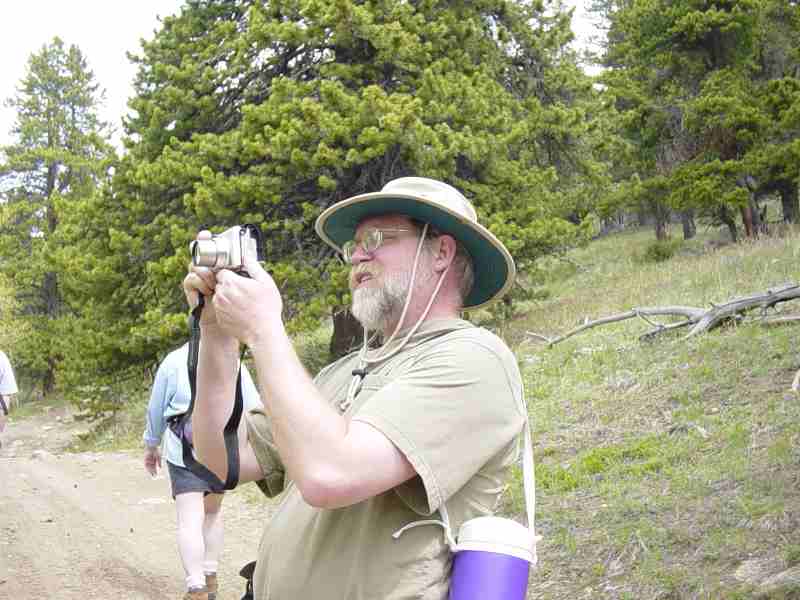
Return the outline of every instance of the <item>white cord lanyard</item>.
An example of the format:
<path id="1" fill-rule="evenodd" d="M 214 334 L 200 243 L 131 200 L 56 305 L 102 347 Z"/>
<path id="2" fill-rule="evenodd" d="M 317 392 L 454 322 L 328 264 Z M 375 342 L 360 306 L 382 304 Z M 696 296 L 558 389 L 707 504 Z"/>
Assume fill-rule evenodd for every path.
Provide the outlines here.
<path id="1" fill-rule="evenodd" d="M 429 312 L 435 300 L 449 270 L 449 265 L 442 273 L 424 311 L 399 345 L 393 350 L 389 351 L 385 350 L 395 338 L 403 323 L 413 294 L 418 264 L 428 227 L 426 223 L 421 234 L 416 253 L 408 292 L 400 318 L 392 334 L 379 350 L 378 355 L 371 358 L 367 357 L 367 350 L 369 342 L 366 330 L 364 332 L 364 339 L 362 347 L 359 353 L 358 366 L 353 372 L 353 378 L 350 382 L 345 400 L 339 404 L 341 410 L 346 411 L 351 405 L 359 389 L 361 381 L 366 373 L 365 369 L 369 365 L 385 361 L 401 351 L 423 323 Z"/>
<path id="2" fill-rule="evenodd" d="M 403 323 L 412 297 L 419 260 L 428 226 L 424 224 L 414 261 L 409 289 L 401 316 L 391 336 L 382 346 L 383 352 L 372 358 L 367 357 L 368 339 L 366 329 L 364 333 L 364 342 L 359 353 L 358 366 L 355 370 L 344 401 L 339 404 L 341 411 L 349 409 L 360 387 L 367 366 L 387 360 L 402 350 L 424 321 L 437 296 L 449 268 L 442 273 L 423 313 L 398 346 L 389 352 L 385 350 L 395 338 Z M 531 537 L 532 561 L 533 566 L 537 563 L 536 544 L 539 538 L 535 533 L 535 479 L 531 432 L 527 415 L 527 408 L 523 400 L 526 417 L 524 428 L 523 467 L 523 481 L 526 509 L 527 522 Z M 392 535 L 396 539 L 408 529 L 423 525 L 439 525 L 443 527 L 446 541 L 451 551 L 456 552 L 458 548 L 451 526 L 445 502 L 438 508 L 442 520 L 431 519 L 415 521 L 406 525 Z"/>
<path id="3" fill-rule="evenodd" d="M 537 536 L 535 532 L 535 476 L 530 425 L 527 418 L 524 425 L 523 464 L 523 483 L 525 499 L 527 524 L 530 533 L 532 557 L 531 564 L 535 566 L 538 560 L 536 548 L 541 536 Z M 394 539 L 399 538 L 405 531 L 416 526 L 429 525 L 438 525 L 443 528 L 446 542 L 451 551 L 455 553 L 459 550 L 457 542 L 452 530 L 448 513 L 445 502 L 438 508 L 442 520 L 431 519 L 416 521 L 407 524 L 393 534 Z"/>

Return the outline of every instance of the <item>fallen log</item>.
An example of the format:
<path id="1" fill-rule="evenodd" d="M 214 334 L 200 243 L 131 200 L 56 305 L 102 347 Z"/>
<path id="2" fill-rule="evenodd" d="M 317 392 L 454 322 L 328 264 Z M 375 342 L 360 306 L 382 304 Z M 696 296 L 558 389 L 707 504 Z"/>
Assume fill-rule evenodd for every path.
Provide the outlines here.
<path id="1" fill-rule="evenodd" d="M 742 320 L 745 313 L 756 308 L 761 308 L 760 322 L 772 325 L 791 323 L 800 321 L 800 315 L 766 317 L 766 311 L 779 303 L 789 301 L 800 297 L 800 285 L 792 282 L 754 295 L 733 299 L 718 305 L 714 304 L 708 309 L 686 306 L 640 307 L 621 313 L 593 320 L 585 319 L 581 325 L 559 336 L 550 337 L 534 332 L 526 332 L 528 336 L 544 341 L 550 347 L 591 328 L 638 317 L 650 324 L 654 328 L 639 337 L 644 340 L 650 339 L 662 333 L 685 327 L 691 327 L 684 340 L 708 331 L 730 320 Z M 655 322 L 648 317 L 671 316 L 684 317 L 683 321 L 665 324 Z"/>
<path id="2" fill-rule="evenodd" d="M 787 284 L 774 290 L 768 290 L 763 293 L 731 300 L 721 305 L 712 307 L 694 326 L 685 337 L 689 338 L 709 330 L 713 328 L 721 322 L 735 315 L 760 307 L 764 316 L 767 309 L 773 307 L 777 304 L 800 297 L 800 284 Z"/>
<path id="3" fill-rule="evenodd" d="M 778 316 L 765 317 L 758 320 L 758 324 L 768 327 L 771 326 L 779 326 L 793 323 L 800 322 L 800 315 L 782 315 Z"/>

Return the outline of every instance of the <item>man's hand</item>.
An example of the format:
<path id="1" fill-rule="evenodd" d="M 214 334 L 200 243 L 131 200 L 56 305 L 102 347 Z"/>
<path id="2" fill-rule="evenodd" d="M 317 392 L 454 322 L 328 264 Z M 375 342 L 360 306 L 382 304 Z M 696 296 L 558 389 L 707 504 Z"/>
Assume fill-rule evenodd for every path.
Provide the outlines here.
<path id="1" fill-rule="evenodd" d="M 160 450 L 158 446 L 154 447 L 147 446 L 145 450 L 144 461 L 144 466 L 147 471 L 152 477 L 156 477 L 157 474 L 162 465 Z"/>
<path id="2" fill-rule="evenodd" d="M 250 278 L 244 277 L 232 271 L 222 270 L 216 274 L 216 285 L 213 300 L 217 321 L 225 332 L 251 347 L 255 344 L 264 333 L 282 327 L 281 315 L 283 306 L 280 292 L 271 276 L 265 271 L 257 261 L 246 259 L 245 266 Z"/>
<path id="3" fill-rule="evenodd" d="M 202 294 L 206 300 L 201 315 L 201 325 L 213 324 L 216 323 L 216 317 L 212 300 L 214 295 L 217 284 L 216 274 L 209 268 L 196 266 L 190 262 L 187 275 L 183 281 L 183 289 L 187 302 L 192 310 L 195 308 L 199 301 L 199 294 Z M 212 238 L 211 232 L 204 230 L 197 234 L 197 240 L 208 240 Z"/>

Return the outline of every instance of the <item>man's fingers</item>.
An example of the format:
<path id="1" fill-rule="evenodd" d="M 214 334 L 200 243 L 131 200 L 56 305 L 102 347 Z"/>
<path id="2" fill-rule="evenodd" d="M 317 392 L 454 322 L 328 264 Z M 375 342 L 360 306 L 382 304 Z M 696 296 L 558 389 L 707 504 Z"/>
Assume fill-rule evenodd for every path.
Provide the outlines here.
<path id="1" fill-rule="evenodd" d="M 258 261 L 249 256 L 245 256 L 244 261 L 244 266 L 251 278 L 257 281 L 264 281 L 268 276 L 267 272 L 266 272 Z"/>
<path id="2" fill-rule="evenodd" d="M 188 298 L 193 298 L 195 305 L 197 301 L 196 293 L 200 293 L 205 296 L 209 296 L 213 293 L 217 283 L 213 273 L 206 269 L 194 269 L 185 277 L 183 287 Z"/>

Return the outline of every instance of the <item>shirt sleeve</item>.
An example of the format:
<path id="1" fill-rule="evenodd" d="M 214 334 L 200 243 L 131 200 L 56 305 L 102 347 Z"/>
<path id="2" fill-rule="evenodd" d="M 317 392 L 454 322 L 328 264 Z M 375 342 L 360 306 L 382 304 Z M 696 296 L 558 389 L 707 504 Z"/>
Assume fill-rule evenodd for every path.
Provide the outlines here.
<path id="1" fill-rule="evenodd" d="M 286 482 L 285 477 L 285 469 L 273 438 L 270 417 L 264 412 L 263 408 L 259 407 L 247 413 L 248 440 L 264 475 L 264 479 L 256 483 L 265 495 L 273 497 L 283 491 Z"/>
<path id="2" fill-rule="evenodd" d="M 18 393 L 18 389 L 12 367 L 10 361 L 5 353 L 0 353 L 0 394 L 9 395 Z"/>
<path id="3" fill-rule="evenodd" d="M 241 379 L 243 403 L 243 409 L 245 412 L 262 406 L 262 404 L 258 390 L 249 371 L 243 362 L 241 365 Z"/>
<path id="4" fill-rule="evenodd" d="M 159 445 L 167 425 L 165 413 L 171 399 L 175 394 L 177 384 L 174 370 L 165 359 L 159 367 L 156 374 L 150 397 L 146 414 L 146 425 L 143 437 L 144 442 L 147 446 L 154 447 Z"/>
<path id="5" fill-rule="evenodd" d="M 418 358 L 412 366 L 401 375 L 389 381 L 368 399 L 353 418 L 376 427 L 403 452 L 421 479 L 427 498 L 427 513 L 431 514 L 471 479 L 487 462 L 504 449 L 520 432 L 525 420 L 522 410 L 522 384 L 515 360 L 499 354 L 497 348 L 478 339 L 461 339 L 435 348 Z"/>
<path id="6" fill-rule="evenodd" d="M 270 419 L 263 409 L 263 405 L 257 388 L 246 366 L 242 363 L 241 370 L 242 394 L 249 441 L 253 449 L 260 467 L 265 475 L 263 479 L 256 482 L 263 493 L 269 497 L 273 497 L 283 491 L 285 484 L 285 469 L 273 439 Z"/>

